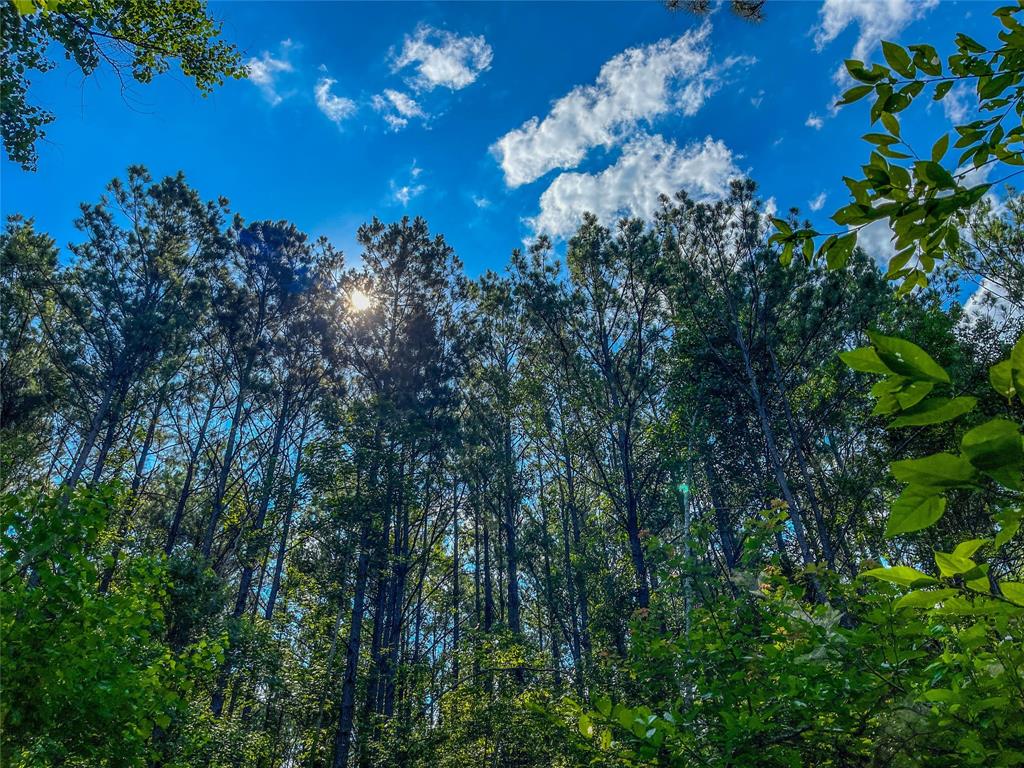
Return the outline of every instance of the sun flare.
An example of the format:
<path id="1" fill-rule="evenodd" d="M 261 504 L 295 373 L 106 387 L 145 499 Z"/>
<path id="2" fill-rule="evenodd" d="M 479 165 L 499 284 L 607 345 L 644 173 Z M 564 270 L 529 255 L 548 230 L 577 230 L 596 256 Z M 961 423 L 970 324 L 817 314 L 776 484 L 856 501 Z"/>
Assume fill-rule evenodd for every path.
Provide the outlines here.
<path id="1" fill-rule="evenodd" d="M 370 295 L 359 289 L 355 289 L 351 293 L 349 298 L 351 307 L 354 311 L 359 312 L 365 311 L 371 307 L 373 303 L 373 299 Z"/>

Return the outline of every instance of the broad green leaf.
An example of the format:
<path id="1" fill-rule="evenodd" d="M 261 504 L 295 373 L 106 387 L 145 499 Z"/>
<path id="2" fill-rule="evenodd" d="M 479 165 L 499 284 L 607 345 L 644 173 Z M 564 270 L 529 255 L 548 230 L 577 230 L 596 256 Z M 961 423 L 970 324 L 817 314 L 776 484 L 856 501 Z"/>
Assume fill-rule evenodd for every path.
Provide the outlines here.
<path id="1" fill-rule="evenodd" d="M 959 557 L 972 557 L 977 550 L 982 546 L 988 543 L 988 539 L 974 539 L 962 542 L 954 549 L 953 555 Z"/>
<path id="2" fill-rule="evenodd" d="M 1023 334 L 1013 347 L 1010 360 L 1012 368 L 1012 384 L 1018 396 L 1024 401 L 1024 336 Z"/>
<path id="3" fill-rule="evenodd" d="M 894 476 L 902 482 L 934 488 L 950 488 L 970 485 L 976 474 L 973 466 L 965 458 L 947 453 L 938 453 L 923 458 L 903 460 L 892 462 L 891 469 Z"/>
<path id="4" fill-rule="evenodd" d="M 926 586 L 939 583 L 936 579 L 911 567 L 905 566 L 895 566 L 872 569 L 858 575 L 865 577 L 871 577 L 899 585 L 913 587 Z"/>
<path id="5" fill-rule="evenodd" d="M 895 602 L 896 609 L 905 608 L 932 608 L 938 603 L 947 598 L 957 594 L 957 589 L 946 588 L 945 589 L 929 590 L 916 590 L 908 593 Z"/>
<path id="6" fill-rule="evenodd" d="M 914 68 L 909 54 L 900 46 L 894 43 L 883 40 L 881 43 L 884 57 L 889 65 L 900 74 L 908 78 L 914 77 Z"/>
<path id="7" fill-rule="evenodd" d="M 857 371 L 870 373 L 893 374 L 894 372 L 887 367 L 881 360 L 873 347 L 868 346 L 840 353 L 839 356 L 849 367 Z"/>
<path id="8" fill-rule="evenodd" d="M 976 563 L 968 557 L 957 555 L 952 553 L 934 552 L 934 558 L 942 576 L 947 577 L 970 573 L 973 570 L 978 567 Z"/>
<path id="9" fill-rule="evenodd" d="M 892 506 L 886 528 L 885 536 L 889 537 L 926 528 L 942 517 L 946 507 L 946 498 L 933 488 L 909 485 Z"/>
<path id="10" fill-rule="evenodd" d="M 962 438 L 961 449 L 963 453 L 975 467 L 984 472 L 995 475 L 998 480 L 1009 477 L 1013 486 L 1012 477 L 1019 474 L 1024 461 L 1024 445 L 1017 424 L 1005 419 L 993 419 L 967 432 Z"/>
<path id="11" fill-rule="evenodd" d="M 1024 606 L 1024 583 L 1018 582 L 999 582 L 999 588 L 1004 597 L 1018 605 Z"/>
<path id="12" fill-rule="evenodd" d="M 896 373 L 914 379 L 922 379 L 949 384 L 949 376 L 923 349 L 912 343 L 902 339 L 884 336 L 874 332 L 869 332 L 869 336 L 882 362 Z"/>
<path id="13" fill-rule="evenodd" d="M 992 386 L 1000 395 L 1009 399 L 1015 394 L 1015 390 L 1013 382 L 1013 377 L 1012 364 L 1011 360 L 1006 360 L 990 367 L 989 372 L 989 379 Z"/>
<path id="14" fill-rule="evenodd" d="M 952 399 L 945 397 L 935 397 L 929 398 L 910 408 L 905 410 L 890 424 L 890 428 L 930 425 L 949 421 L 972 410 L 977 402 L 976 398 L 968 396 L 960 396 Z"/>
<path id="15" fill-rule="evenodd" d="M 586 714 L 581 714 L 579 718 L 579 727 L 580 731 L 584 736 L 589 738 L 593 736 L 594 730 L 593 724 L 591 718 Z"/>
<path id="16" fill-rule="evenodd" d="M 1000 513 L 996 517 L 1000 527 L 993 544 L 994 548 L 998 549 L 1013 538 L 1021 527 L 1022 510 L 1010 510 Z"/>

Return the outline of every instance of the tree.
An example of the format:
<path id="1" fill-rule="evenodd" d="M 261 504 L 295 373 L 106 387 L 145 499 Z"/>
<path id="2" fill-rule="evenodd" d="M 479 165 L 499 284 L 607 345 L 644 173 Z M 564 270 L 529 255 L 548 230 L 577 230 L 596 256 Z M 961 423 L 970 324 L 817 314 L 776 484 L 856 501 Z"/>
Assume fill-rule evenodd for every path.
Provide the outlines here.
<path id="1" fill-rule="evenodd" d="M 222 26 L 206 15 L 205 3 L 200 0 L 5 0 L 0 7 L 3 47 L 0 56 L 0 90 L 2 94 L 2 130 L 4 146 L 11 160 L 33 171 L 37 162 L 36 142 L 45 136 L 44 127 L 55 119 L 51 113 L 28 101 L 31 72 L 45 72 L 56 66 L 46 53 L 51 43 L 59 44 L 87 77 L 106 62 L 125 86 L 126 74 L 140 83 L 147 83 L 177 62 L 183 72 L 205 96 L 226 77 L 241 78 L 247 74 L 238 51 L 231 45 L 218 39 Z"/>

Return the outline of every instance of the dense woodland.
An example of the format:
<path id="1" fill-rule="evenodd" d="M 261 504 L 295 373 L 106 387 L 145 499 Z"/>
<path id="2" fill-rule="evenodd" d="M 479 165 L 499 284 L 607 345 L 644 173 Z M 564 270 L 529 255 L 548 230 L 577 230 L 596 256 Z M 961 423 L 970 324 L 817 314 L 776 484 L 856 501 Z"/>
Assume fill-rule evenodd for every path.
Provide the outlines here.
<path id="1" fill-rule="evenodd" d="M 2 651 L 1 759 L 10 766 L 935 766 L 1024 764 L 1024 547 L 1020 534 L 1024 448 L 1019 431 L 1024 373 L 1024 201 L 1008 188 L 999 199 L 970 193 L 945 240 L 894 225 L 914 252 L 885 272 L 872 253 L 834 236 L 815 254 L 787 237 L 816 237 L 795 212 L 772 221 L 753 182 L 737 180 L 724 201 L 665 198 L 657 218 L 604 224 L 589 216 L 566 244 L 542 238 L 504 258 L 505 269 L 469 276 L 445 238 L 421 218 L 368 222 L 358 230 L 359 252 L 347 254 L 283 221 L 250 221 L 223 199 L 205 200 L 182 175 L 157 180 L 134 166 L 82 205 L 69 253 L 26 217 L 11 216 L 0 237 L 0 367 Z M 1020 39 L 1003 88 L 1016 94 L 1007 127 L 1020 133 Z M 866 218 L 877 200 L 900 199 L 894 161 L 883 196 L 850 186 Z M 1001 297 L 965 313 L 961 286 L 986 281 Z M 894 93 L 875 70 L 861 70 L 882 104 Z M 925 167 L 921 182 L 946 183 Z"/>

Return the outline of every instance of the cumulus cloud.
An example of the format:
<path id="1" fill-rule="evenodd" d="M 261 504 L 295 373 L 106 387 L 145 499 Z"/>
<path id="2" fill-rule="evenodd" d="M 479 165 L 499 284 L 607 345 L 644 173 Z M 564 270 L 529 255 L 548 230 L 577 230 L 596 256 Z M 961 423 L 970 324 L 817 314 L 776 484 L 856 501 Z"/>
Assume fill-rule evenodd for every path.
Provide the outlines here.
<path id="1" fill-rule="evenodd" d="M 246 63 L 249 81 L 258 87 L 267 101 L 273 106 L 277 106 L 285 97 L 278 91 L 278 79 L 281 74 L 294 72 L 294 68 L 289 59 L 289 53 L 296 45 L 289 39 L 285 39 L 279 46 L 279 52 L 276 56 L 265 50 L 260 57 L 250 58 Z"/>
<path id="2" fill-rule="evenodd" d="M 320 111 L 333 122 L 339 125 L 356 111 L 356 106 L 354 100 L 332 94 L 331 89 L 337 80 L 327 77 L 321 77 L 314 90 L 316 104 Z"/>
<path id="3" fill-rule="evenodd" d="M 826 192 L 823 191 L 808 203 L 811 211 L 818 211 L 823 208 L 827 197 Z"/>
<path id="4" fill-rule="evenodd" d="M 424 118 L 428 115 L 412 97 L 405 93 L 391 89 L 385 89 L 382 94 L 378 94 L 373 97 L 372 104 L 374 109 L 383 114 L 384 119 L 392 130 L 400 130 L 408 124 L 410 118 Z"/>
<path id="5" fill-rule="evenodd" d="M 882 39 L 891 40 L 912 22 L 920 18 L 938 4 L 938 0 L 824 0 L 819 12 L 819 22 L 814 31 L 815 48 L 820 51 L 839 36 L 851 24 L 858 25 L 859 35 L 851 53 L 852 58 L 865 61 Z"/>
<path id="6" fill-rule="evenodd" d="M 695 142 L 682 148 L 660 136 L 640 135 L 629 141 L 615 164 L 595 174 L 575 172 L 561 173 L 540 197 L 540 213 L 528 222 L 535 232 L 564 237 L 572 233 L 586 211 L 592 212 L 606 224 L 623 215 L 650 217 L 659 209 L 659 194 L 673 194 L 682 188 L 699 200 L 723 196 L 727 190 L 729 180 L 740 175 L 731 152 L 722 142 L 707 138 L 702 142 Z"/>
<path id="7" fill-rule="evenodd" d="M 805 122 L 806 126 L 819 130 L 823 127 L 824 123 L 823 119 L 819 116 L 813 113 L 810 113 Z"/>
<path id="8" fill-rule="evenodd" d="M 460 36 L 446 30 L 441 30 L 421 24 L 412 35 L 406 35 L 400 53 L 395 57 L 394 66 L 396 72 L 412 65 L 416 71 L 414 83 L 419 90 L 431 90 L 437 87 L 445 87 L 455 91 L 474 83 L 481 73 L 490 67 L 494 53 L 483 36 Z"/>
<path id="9" fill-rule="evenodd" d="M 717 86 L 718 68 L 709 66 L 708 40 L 711 27 L 706 23 L 674 39 L 666 39 L 650 45 L 628 49 L 612 58 L 602 66 L 594 84 L 578 86 L 556 101 L 543 119 L 533 118 L 501 137 L 491 149 L 502 166 L 507 186 L 514 187 L 534 181 L 555 168 L 575 168 L 592 148 L 598 146 L 610 147 L 621 143 L 636 133 L 640 123 L 674 111 L 689 115 L 696 113 Z M 723 63 L 722 68 L 748 61 L 742 58 Z"/>

